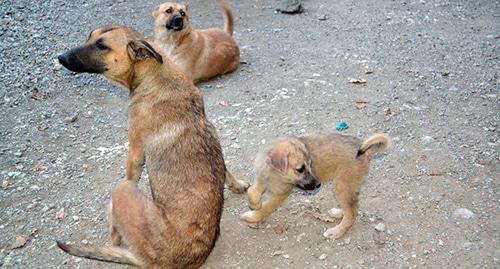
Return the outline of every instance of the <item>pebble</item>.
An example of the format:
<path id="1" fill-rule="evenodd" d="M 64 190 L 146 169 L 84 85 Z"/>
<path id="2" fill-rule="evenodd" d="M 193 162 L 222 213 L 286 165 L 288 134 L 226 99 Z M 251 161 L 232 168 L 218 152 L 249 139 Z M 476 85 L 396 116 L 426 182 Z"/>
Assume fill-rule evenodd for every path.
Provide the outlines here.
<path id="1" fill-rule="evenodd" d="M 2 188 L 5 189 L 8 187 L 9 183 L 7 180 L 3 180 L 2 183 Z"/>
<path id="2" fill-rule="evenodd" d="M 77 114 L 75 114 L 71 116 L 65 117 L 63 121 L 66 123 L 71 123 L 76 121 L 77 119 Z"/>
<path id="3" fill-rule="evenodd" d="M 385 231 L 385 224 L 381 223 L 379 223 L 374 227 L 376 231 L 383 232 Z"/>
<path id="4" fill-rule="evenodd" d="M 286 254 L 282 256 L 286 259 L 289 259 L 290 257 L 290 255 Z"/>
<path id="5" fill-rule="evenodd" d="M 453 212 L 453 216 L 456 218 L 458 217 L 466 219 L 470 219 L 470 218 L 474 217 L 474 213 L 468 209 L 464 208 L 458 208 Z"/>
<path id="6" fill-rule="evenodd" d="M 323 254 L 320 255 L 318 259 L 321 260 L 325 260 L 327 257 L 327 255 L 323 253 Z"/>

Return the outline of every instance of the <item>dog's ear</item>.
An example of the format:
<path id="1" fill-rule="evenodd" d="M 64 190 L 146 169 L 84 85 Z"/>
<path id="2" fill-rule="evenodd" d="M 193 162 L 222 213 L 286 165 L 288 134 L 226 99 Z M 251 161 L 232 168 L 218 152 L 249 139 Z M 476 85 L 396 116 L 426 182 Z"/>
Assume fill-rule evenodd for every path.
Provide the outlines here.
<path id="1" fill-rule="evenodd" d="M 274 169 L 280 174 L 284 176 L 287 174 L 288 164 L 288 153 L 284 152 L 280 150 L 274 150 L 270 152 L 266 158 L 266 164 L 267 164 Z"/>
<path id="2" fill-rule="evenodd" d="M 188 11 L 189 7 L 189 3 L 187 1 L 185 5 L 184 4 L 185 8 L 185 11 Z"/>
<path id="3" fill-rule="evenodd" d="M 133 40 L 128 43 L 127 48 L 128 53 L 131 58 L 134 59 L 139 60 L 143 60 L 149 58 L 153 59 L 162 64 L 163 62 L 162 56 L 157 52 L 154 49 L 149 43 L 143 40 Z"/>
<path id="4" fill-rule="evenodd" d="M 154 17 L 157 17 L 158 16 L 158 12 L 160 7 L 159 5 L 155 7 L 152 13 L 153 18 Z"/>

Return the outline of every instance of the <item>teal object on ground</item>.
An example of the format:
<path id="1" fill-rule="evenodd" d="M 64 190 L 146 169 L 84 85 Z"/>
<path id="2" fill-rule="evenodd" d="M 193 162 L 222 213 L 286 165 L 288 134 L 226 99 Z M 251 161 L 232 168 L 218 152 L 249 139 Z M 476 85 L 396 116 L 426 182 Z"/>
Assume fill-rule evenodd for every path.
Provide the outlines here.
<path id="1" fill-rule="evenodd" d="M 336 129 L 337 131 L 341 131 L 345 130 L 349 128 L 349 126 L 346 122 L 342 121 L 336 124 Z"/>

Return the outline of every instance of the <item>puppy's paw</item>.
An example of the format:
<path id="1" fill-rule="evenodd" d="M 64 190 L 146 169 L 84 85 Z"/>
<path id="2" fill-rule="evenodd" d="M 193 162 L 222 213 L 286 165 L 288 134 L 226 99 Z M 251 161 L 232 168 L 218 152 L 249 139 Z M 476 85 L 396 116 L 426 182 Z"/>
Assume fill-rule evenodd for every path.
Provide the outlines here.
<path id="1" fill-rule="evenodd" d="M 246 222 L 253 223 L 260 222 L 263 218 L 261 214 L 257 211 L 247 211 L 241 215 L 241 219 L 245 220 Z"/>
<path id="2" fill-rule="evenodd" d="M 343 210 L 338 208 L 330 208 L 332 209 L 328 210 L 328 214 L 332 217 L 334 218 L 341 219 L 343 216 Z"/>
<path id="3" fill-rule="evenodd" d="M 254 210 L 258 210 L 262 207 L 262 203 L 261 201 L 253 203 L 254 202 L 249 201 L 249 204 L 248 205 L 250 209 L 256 211 Z"/>
<path id="4" fill-rule="evenodd" d="M 244 181 L 236 179 L 231 183 L 233 184 L 228 184 L 229 189 L 234 193 L 240 194 L 246 192 L 246 191 L 250 186 L 250 184 Z"/>
<path id="5" fill-rule="evenodd" d="M 341 225 L 338 225 L 334 227 L 326 230 L 323 235 L 325 237 L 334 240 L 341 238 L 344 235 L 345 231 L 339 226 Z"/>

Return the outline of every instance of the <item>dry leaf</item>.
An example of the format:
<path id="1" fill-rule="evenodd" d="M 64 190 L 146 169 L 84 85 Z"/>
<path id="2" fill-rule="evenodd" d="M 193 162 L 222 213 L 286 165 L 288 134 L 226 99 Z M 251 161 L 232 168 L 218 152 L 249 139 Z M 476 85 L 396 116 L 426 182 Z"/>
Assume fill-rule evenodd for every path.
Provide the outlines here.
<path id="1" fill-rule="evenodd" d="M 38 122 L 37 128 L 39 131 L 43 131 L 47 129 L 48 129 L 48 124 L 44 122 L 40 122 L 39 124 Z"/>
<path id="2" fill-rule="evenodd" d="M 63 219 L 65 215 L 64 208 L 61 208 L 56 214 L 56 219 L 61 220 Z"/>
<path id="3" fill-rule="evenodd" d="M 10 246 L 10 249 L 14 249 L 21 248 L 25 246 L 29 239 L 29 237 L 19 236 L 19 234 L 16 238 L 15 242 Z"/>
<path id="4" fill-rule="evenodd" d="M 435 170 L 433 170 L 429 172 L 428 175 L 431 176 L 441 176 L 443 175 L 442 172 Z"/>
<path id="5" fill-rule="evenodd" d="M 373 239 L 377 245 L 384 245 L 386 241 L 385 234 L 382 232 L 375 231 L 373 234 Z"/>
<path id="6" fill-rule="evenodd" d="M 47 93 L 39 91 L 39 90 L 35 88 L 35 89 L 32 90 L 32 93 L 31 98 L 35 100 L 42 100 L 47 99 L 48 95 Z"/>
<path id="7" fill-rule="evenodd" d="M 356 108 L 360 110 L 360 109 L 364 109 L 367 105 L 368 102 L 363 100 L 359 100 L 355 101 L 356 105 L 355 103 Z"/>
<path id="8" fill-rule="evenodd" d="M 395 115 L 395 111 L 394 113 L 390 108 L 386 107 L 388 108 L 384 108 L 384 112 L 387 113 L 385 114 L 391 117 Z"/>
<path id="9" fill-rule="evenodd" d="M 259 229 L 261 228 L 261 224 L 260 222 L 257 222 L 253 223 L 247 223 L 247 226 L 253 229 Z"/>
<path id="10" fill-rule="evenodd" d="M 281 226 L 277 226 L 273 228 L 273 230 L 276 234 L 280 234 L 284 233 L 288 231 L 288 226 L 287 226 L 279 225 Z"/>
<path id="11" fill-rule="evenodd" d="M 357 84 L 366 84 L 367 81 L 365 79 L 357 78 L 348 78 L 348 80 L 350 83 Z"/>
<path id="12" fill-rule="evenodd" d="M 322 221 L 327 222 L 336 222 L 336 219 L 329 216 L 329 215 L 317 212 L 315 212 L 309 211 L 308 213 L 312 215 L 315 218 Z"/>

